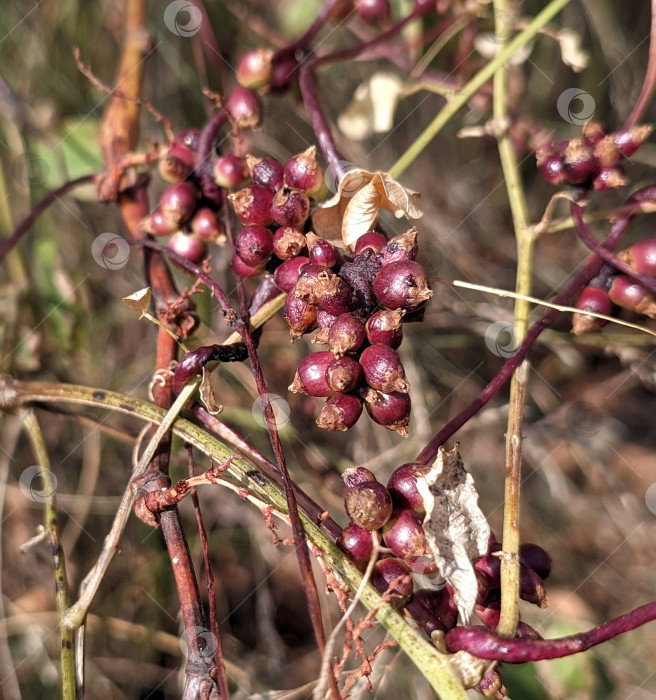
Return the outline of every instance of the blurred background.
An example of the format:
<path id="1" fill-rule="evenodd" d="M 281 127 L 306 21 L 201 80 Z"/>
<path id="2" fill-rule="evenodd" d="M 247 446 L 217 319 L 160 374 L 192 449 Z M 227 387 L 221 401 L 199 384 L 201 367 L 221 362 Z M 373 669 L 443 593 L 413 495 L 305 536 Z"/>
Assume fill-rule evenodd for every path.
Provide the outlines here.
<path id="1" fill-rule="evenodd" d="M 521 539 L 541 544 L 554 558 L 546 611 L 522 606 L 522 617 L 548 638 L 586 629 L 654 599 L 656 591 L 655 338 L 611 323 L 595 334 L 573 337 L 570 316 L 561 314 L 532 350 L 524 445 Z M 58 199 L 4 263 L 0 275 L 0 370 L 22 379 L 85 384 L 146 398 L 153 368 L 156 330 L 120 301 L 145 285 L 137 251 L 121 269 L 106 269 L 95 262 L 90 245 L 104 231 L 128 237 L 115 206 L 98 204 L 90 187 Z M 363 418 L 347 433 L 327 433 L 314 425 L 320 401 L 286 391 L 298 363 L 313 347 L 306 338 L 292 345 L 281 315 L 268 322 L 259 350 L 270 392 L 285 401 L 281 433 L 292 478 L 344 525 L 341 472 L 354 464 L 369 466 L 383 483 L 396 466 L 412 460 L 436 431 L 475 398 L 512 351 L 513 301 L 437 282 L 423 323 L 409 325 L 400 352 L 410 384 L 413 409 L 409 437 L 404 440 Z M 100 81 L 111 85 L 122 40 L 123 2 L 4 2 L 0 22 L 0 227 L 3 240 L 41 197 L 71 178 L 103 170 L 97 130 L 109 98 L 79 72 L 72 53 L 75 47 Z M 292 547 L 273 544 L 260 512 L 227 490 L 205 488 L 200 494 L 217 584 L 217 607 L 233 696 L 308 698 L 320 668 Z M 512 223 L 495 141 L 483 132 L 491 114 L 489 92 L 484 90 L 448 124 L 400 179 L 420 193 L 419 258 L 432 276 L 514 289 L 516 257 Z M 575 86 L 594 98 L 594 118 L 610 130 L 622 125 L 640 92 L 649 48 L 650 4 L 585 0 L 570 3 L 509 74 L 511 114 L 562 139 L 580 136 L 580 127 L 567 122 L 556 107 L 562 91 Z M 161 534 L 133 517 L 92 609 L 87 640 L 88 698 L 177 698 L 183 654 L 177 596 Z M 50 553 L 43 543 L 20 552 L 42 520 L 40 504 L 25 496 L 19 479 L 34 460 L 16 416 L 3 416 L 0 426 L 2 491 L 2 697 L 58 697 L 58 638 Z M 319 72 L 319 95 L 343 158 L 369 170 L 389 170 L 445 102 L 429 88 L 435 79 L 465 80 L 488 60 L 483 44 L 457 69 L 458 33 L 426 65 L 407 76 L 431 46 L 399 53 L 397 61 L 373 60 L 328 66 Z M 233 0 L 207 4 L 204 31 L 181 37 L 164 24 L 164 4 L 150 3 L 147 28 L 154 38 L 145 73 L 144 96 L 178 129 L 202 127 L 207 118 L 203 87 L 225 94 L 234 84 L 234 65 L 245 49 L 283 46 L 311 24 L 320 0 Z M 68 572 L 73 592 L 95 561 L 131 471 L 132 448 L 140 423 L 89 409 L 83 418 L 38 410 L 56 476 Z M 656 697 L 654 626 L 646 626 L 594 650 L 565 660 L 502 669 L 510 698 L 605 698 L 643 700 Z M 494 532 L 502 531 L 506 390 L 455 435 Z M 249 153 L 284 160 L 315 142 L 302 102 L 295 91 L 266 96 L 263 130 L 247 135 Z M 248 365 L 231 363 L 215 373 L 215 391 L 224 408 L 222 418 L 265 454 L 271 454 Z M 533 272 L 533 294 L 549 299 L 588 255 L 569 227 L 539 239 Z M 357 682 L 352 697 L 431 698 L 433 692 L 401 652 L 391 648 L 374 663 L 373 693 Z M 391 130 L 372 133 L 365 89 L 382 70 L 418 88 L 398 101 Z M 627 163 L 628 188 L 591 196 L 590 209 L 612 209 L 632 191 L 653 182 L 656 150 L 649 142 Z M 533 155 L 517 140 L 531 221 L 538 222 L 556 189 L 539 177 Z M 319 35 L 318 50 L 326 53 L 361 41 L 374 31 L 357 20 L 330 25 Z M 224 339 L 229 333 L 207 293 L 195 296 L 209 338 Z M 557 31 L 567 27 L 588 59 L 581 73 L 563 63 Z M 212 265 L 217 280 L 234 296 L 227 248 L 213 248 Z M 160 125 L 144 110 L 140 145 L 143 152 L 166 139 Z M 200 567 L 202 555 L 192 509 L 181 505 L 193 557 Z M 653 218 L 642 215 L 631 224 L 625 244 L 653 235 Z M 185 451 L 176 443 L 171 476 L 179 479 L 186 471 Z M 491 30 L 492 7 L 477 2 L 480 33 Z M 545 3 L 528 1 L 515 8 L 518 21 L 536 14 Z M 325 595 L 326 625 L 333 627 L 340 615 L 333 596 Z M 405 36 L 411 42 L 438 21 L 430 16 L 423 26 L 411 25 Z M 408 222 L 385 218 L 388 233 L 403 233 Z M 153 203 L 165 185 L 154 171 L 150 190 Z M 221 55 L 208 51 L 205 31 L 213 30 Z M 384 637 L 374 628 L 365 634 L 370 651 Z M 653 327 L 653 321 L 623 313 L 622 318 Z M 607 221 L 593 227 L 598 238 L 607 235 Z M 397 1 L 393 11 L 400 17 L 410 3 Z M 175 272 L 181 289 L 194 281 Z M 559 203 L 554 216 L 567 216 L 566 204 Z M 199 471 L 209 465 L 196 455 Z"/>

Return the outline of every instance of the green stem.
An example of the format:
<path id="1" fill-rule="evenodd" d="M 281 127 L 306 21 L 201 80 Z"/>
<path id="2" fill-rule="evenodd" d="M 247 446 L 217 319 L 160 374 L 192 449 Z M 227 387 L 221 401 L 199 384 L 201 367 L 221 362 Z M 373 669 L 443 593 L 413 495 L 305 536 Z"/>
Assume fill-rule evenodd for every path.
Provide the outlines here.
<path id="1" fill-rule="evenodd" d="M 377 608 L 376 618 L 411 659 L 442 700 L 466 700 L 466 694 L 448 656 L 440 652 L 421 634 L 409 625 L 393 607 L 383 601 L 371 585 L 366 585 L 360 598 L 368 609 Z M 153 404 L 136 398 L 109 391 L 80 386 L 30 382 L 0 382 L 0 408 L 13 408 L 35 402 L 64 402 L 116 410 L 148 422 L 159 423 L 165 419 L 166 412 Z M 231 461 L 225 472 L 236 485 L 247 489 L 251 495 L 287 515 L 287 502 L 283 490 L 271 481 L 253 464 L 240 455 Z M 362 574 L 311 518 L 301 511 L 301 520 L 309 541 L 320 550 L 328 566 L 342 578 L 354 594 L 361 584 Z M 217 464 L 226 462 L 235 453 L 213 436 L 187 420 L 178 418 L 172 425 L 173 432 L 208 456 Z"/>
<path id="2" fill-rule="evenodd" d="M 390 169 L 390 175 L 395 178 L 401 175 L 409 166 L 424 150 L 432 140 L 446 124 L 467 102 L 510 58 L 516 51 L 538 34 L 543 27 L 571 1 L 569 0 L 552 0 L 527 26 L 523 31 L 501 49 L 496 56 L 457 93 L 453 96 L 425 129 Z"/>
<path id="3" fill-rule="evenodd" d="M 31 408 L 22 408 L 21 413 L 22 423 L 31 443 L 36 462 L 40 469 L 39 475 L 43 482 L 43 486 L 40 492 L 44 506 L 44 527 L 53 558 L 55 578 L 55 597 L 60 626 L 60 654 L 62 689 L 62 697 L 66 700 L 76 700 L 75 656 L 74 631 L 65 624 L 65 617 L 69 604 L 69 593 L 64 554 L 61 545 L 56 500 L 56 480 L 52 472 L 48 453 L 39 424 Z"/>
<path id="4" fill-rule="evenodd" d="M 520 568 L 519 564 L 521 456 L 522 433 L 529 367 L 528 359 L 524 361 L 513 374 L 510 387 L 508 426 L 506 433 L 506 470 L 504 492 L 503 551 L 501 562 L 501 604 L 500 619 L 497 629 L 498 635 L 513 636 L 519 619 L 519 600 Z M 508 120 L 506 97 L 507 70 L 504 63 L 498 69 L 494 76 L 493 112 L 498 128 L 504 128 L 497 138 L 499 153 L 511 210 L 516 240 L 517 254 L 517 264 L 516 293 L 526 296 L 531 294 L 531 274 L 534 244 L 515 151 L 506 127 Z M 525 337 L 528 326 L 530 307 L 528 300 L 516 298 L 514 310 L 514 346 L 519 346 Z M 500 53 L 503 52 L 507 38 L 504 34 L 509 29 L 503 20 L 510 12 L 508 0 L 494 0 L 495 26 L 497 37 L 501 42 Z"/>

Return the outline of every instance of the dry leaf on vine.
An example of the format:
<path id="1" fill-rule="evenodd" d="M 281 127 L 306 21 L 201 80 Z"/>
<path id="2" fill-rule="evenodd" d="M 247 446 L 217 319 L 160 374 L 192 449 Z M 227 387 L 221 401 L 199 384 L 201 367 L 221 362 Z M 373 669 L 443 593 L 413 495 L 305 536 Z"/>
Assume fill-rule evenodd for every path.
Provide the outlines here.
<path id="1" fill-rule="evenodd" d="M 462 622 L 467 625 L 474 610 L 478 586 L 472 562 L 487 552 L 490 527 L 478 504 L 478 497 L 473 478 L 466 470 L 456 445 L 449 453 L 441 448 L 428 474 L 418 480 L 418 489 L 424 501 L 426 512 L 424 523 L 424 532 L 441 574 L 454 589 L 454 596 Z"/>

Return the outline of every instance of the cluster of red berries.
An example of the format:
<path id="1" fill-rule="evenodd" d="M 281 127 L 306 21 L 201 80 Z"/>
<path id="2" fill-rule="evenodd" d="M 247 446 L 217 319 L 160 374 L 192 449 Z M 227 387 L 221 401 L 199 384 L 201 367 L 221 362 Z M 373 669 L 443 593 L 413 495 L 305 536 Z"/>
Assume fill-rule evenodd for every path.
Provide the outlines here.
<path id="1" fill-rule="evenodd" d="M 599 274 L 584 288 L 574 304 L 575 308 L 580 309 L 581 313 L 575 313 L 572 320 L 573 332 L 577 334 L 597 330 L 605 324 L 606 320 L 590 316 L 585 312 L 613 315 L 617 307 L 653 318 L 656 317 L 656 299 L 643 285 L 609 265 L 604 265 Z M 636 243 L 621 251 L 617 257 L 637 272 L 656 279 L 656 238 L 649 238 Z"/>
<path id="2" fill-rule="evenodd" d="M 652 127 L 648 125 L 640 125 L 607 134 L 599 123 L 587 122 L 582 126 L 582 138 L 558 142 L 548 141 L 537 147 L 536 154 L 538 169 L 546 180 L 553 185 L 565 185 L 580 186 L 600 191 L 617 188 L 627 184 L 619 161 L 631 156 L 643 143 L 651 133 Z"/>
<path id="3" fill-rule="evenodd" d="M 316 421 L 323 429 L 343 431 L 355 425 L 365 407 L 374 422 L 403 436 L 407 436 L 411 405 L 404 368 L 396 350 L 402 342 L 404 321 L 418 319 L 426 302 L 432 295 L 425 269 L 414 260 L 416 252 L 416 230 L 412 230 L 389 240 L 381 233 L 371 231 L 357 240 L 354 253 L 347 253 L 311 233 L 307 233 L 308 257 L 301 256 L 280 265 L 273 276 L 279 287 L 288 294 L 285 306 L 285 315 L 293 340 L 319 327 L 313 342 L 328 345 L 330 350 L 311 353 L 301 361 L 289 390 L 327 399 Z"/>
<path id="4" fill-rule="evenodd" d="M 393 602 L 413 617 L 429 636 L 436 630 L 446 632 L 456 626 L 458 613 L 453 587 L 441 580 L 423 529 L 423 521 L 426 514 L 423 499 L 417 487 L 417 480 L 427 474 L 429 468 L 419 463 L 407 463 L 397 468 L 391 475 L 386 487 L 377 480 L 371 471 L 361 466 L 346 470 L 342 476 L 346 486 L 344 500 L 346 512 L 350 519 L 338 541 L 339 546 L 359 568 L 363 569 L 370 560 L 373 550 L 372 531 L 378 531 L 389 554 L 382 554 L 373 567 L 371 583 L 381 593 L 391 593 Z M 475 611 L 483 624 L 494 631 L 499 621 L 500 599 L 500 558 L 494 555 L 502 550 L 501 544 L 491 537 L 488 552 L 473 563 L 479 589 Z M 535 544 L 525 543 L 520 546 L 520 597 L 543 608 L 546 604 L 546 594 L 543 582 L 551 571 L 551 559 L 544 549 Z M 435 580 L 439 585 L 415 589 L 413 575 L 421 580 Z M 519 633 L 532 633 L 525 624 Z"/>

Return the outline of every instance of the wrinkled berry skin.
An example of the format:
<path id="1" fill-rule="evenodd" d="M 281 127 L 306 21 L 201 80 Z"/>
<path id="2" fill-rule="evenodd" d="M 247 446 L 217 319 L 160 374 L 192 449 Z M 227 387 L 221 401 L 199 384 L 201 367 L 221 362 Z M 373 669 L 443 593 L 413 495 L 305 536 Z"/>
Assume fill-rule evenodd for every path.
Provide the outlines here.
<path id="1" fill-rule="evenodd" d="M 407 392 L 408 386 L 405 376 L 404 370 L 399 357 L 395 350 L 386 345 L 372 345 L 364 350 L 360 356 L 360 360 L 366 381 L 369 386 L 385 393 L 397 392 Z"/>
<path id="2" fill-rule="evenodd" d="M 288 294 L 285 304 L 285 319 L 290 329 L 290 335 L 292 340 L 296 340 L 316 328 L 316 308 L 291 294 Z"/>
<path id="3" fill-rule="evenodd" d="M 283 166 L 278 162 L 270 158 L 264 158 L 260 159 L 249 156 L 247 162 L 253 183 L 266 187 L 275 192 L 283 186 Z"/>
<path id="4" fill-rule="evenodd" d="M 403 316 L 406 314 L 404 310 L 396 309 L 394 310 L 382 310 L 374 312 L 367 320 L 365 328 L 366 336 L 368 340 L 372 345 L 383 344 L 395 349 L 401 345 L 403 337 Z"/>
<path id="5" fill-rule="evenodd" d="M 273 250 L 276 256 L 282 260 L 288 260 L 299 255 L 306 245 L 306 240 L 305 236 L 299 229 L 290 227 L 280 227 L 273 236 Z"/>
<path id="6" fill-rule="evenodd" d="M 348 356 L 338 358 L 334 358 L 327 367 L 326 374 L 326 378 L 329 385 L 335 392 L 350 392 L 355 390 L 360 384 L 362 377 L 362 369 L 360 364 L 354 359 Z"/>
<path id="7" fill-rule="evenodd" d="M 274 221 L 282 226 L 299 227 L 304 223 L 309 214 L 309 200 L 306 194 L 299 189 L 291 188 L 285 186 L 276 192 L 271 203 L 270 210 L 270 214 Z"/>
<path id="8" fill-rule="evenodd" d="M 396 607 L 401 608 L 411 599 L 414 587 L 410 569 L 404 562 L 396 558 L 390 557 L 379 561 L 374 565 L 371 578 L 372 584 L 381 595 L 391 590 L 393 594 L 390 603 Z M 392 586 L 394 580 L 396 583 Z"/>
<path id="9" fill-rule="evenodd" d="M 358 351 L 365 341 L 365 326 L 359 317 L 351 313 L 347 313 L 337 316 L 330 327 L 328 342 L 331 350 L 338 358 Z"/>
<path id="10" fill-rule="evenodd" d="M 266 187 L 259 185 L 251 185 L 250 187 L 246 187 L 239 190 L 233 194 L 229 195 L 229 199 L 237 216 L 242 223 L 247 225 L 251 224 L 255 224 L 266 227 L 270 224 L 272 220 L 270 211 L 271 207 L 272 197 L 271 191 Z"/>
<path id="11" fill-rule="evenodd" d="M 370 389 L 364 393 L 365 405 L 368 413 L 372 420 L 382 426 L 397 433 L 403 437 L 407 437 L 411 405 L 408 393 L 398 392 L 386 393 Z"/>
<path id="12" fill-rule="evenodd" d="M 335 392 L 326 402 L 316 420 L 317 425 L 323 429 L 331 431 L 344 431 L 353 427 L 357 422 L 362 413 L 363 409 L 362 402 L 360 398 L 352 394 L 347 394 L 340 392 Z"/>
<path id="13" fill-rule="evenodd" d="M 366 530 L 376 530 L 382 527 L 389 519 L 392 513 L 392 500 L 386 488 L 377 481 L 366 481 L 346 489 L 344 496 L 345 511 L 351 520 Z"/>
<path id="14" fill-rule="evenodd" d="M 251 267 L 258 267 L 265 263 L 271 255 L 273 251 L 273 237 L 268 229 L 259 225 L 250 225 L 245 227 L 238 233 L 235 243 L 235 252 L 245 264 Z"/>
<path id="15" fill-rule="evenodd" d="M 368 468 L 361 466 L 355 466 L 344 470 L 342 474 L 342 478 L 347 488 L 352 488 L 357 484 L 372 481 L 376 481 L 375 475 Z"/>
<path id="16" fill-rule="evenodd" d="M 403 261 L 393 262 L 381 268 L 374 281 L 373 286 L 374 292 L 379 302 L 389 309 L 401 309 L 412 310 L 417 308 L 430 299 L 433 293 L 429 285 L 427 276 L 423 267 L 414 261 Z"/>

